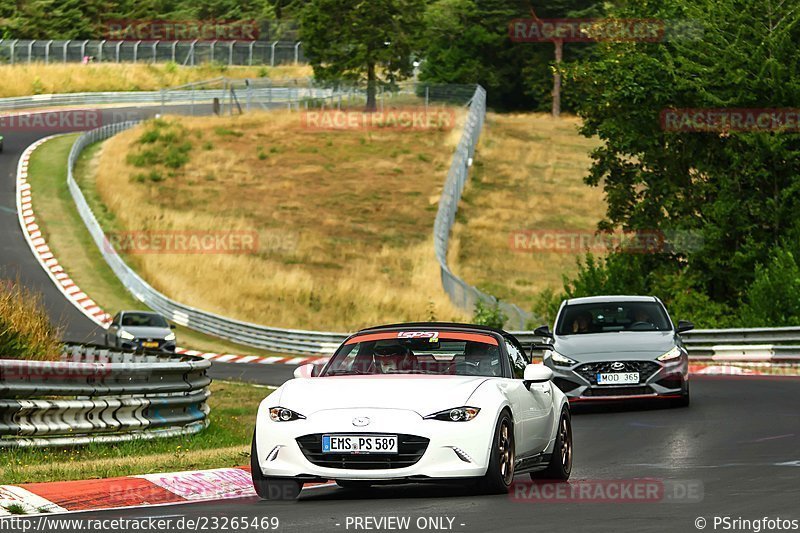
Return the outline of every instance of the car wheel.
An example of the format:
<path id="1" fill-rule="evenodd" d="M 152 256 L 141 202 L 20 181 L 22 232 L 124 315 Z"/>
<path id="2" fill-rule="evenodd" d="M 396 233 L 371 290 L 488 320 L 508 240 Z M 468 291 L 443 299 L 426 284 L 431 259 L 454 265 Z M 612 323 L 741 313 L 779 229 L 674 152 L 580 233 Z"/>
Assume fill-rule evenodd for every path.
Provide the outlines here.
<path id="1" fill-rule="evenodd" d="M 571 423 L 571 419 L 568 408 L 564 408 L 561 414 L 554 447 L 549 464 L 545 470 L 529 474 L 532 480 L 548 480 L 565 481 L 569 479 L 571 472 L 573 456 L 573 445 Z"/>
<path id="2" fill-rule="evenodd" d="M 251 446 L 251 474 L 254 487 L 257 494 L 261 499 L 268 500 L 295 500 L 299 495 L 304 483 L 291 479 L 265 477 L 260 467 L 257 452 L 255 430 Z"/>
<path id="3" fill-rule="evenodd" d="M 371 483 L 367 481 L 338 480 L 335 480 L 336 484 L 340 487 L 347 489 L 365 489 L 370 487 Z"/>
<path id="4" fill-rule="evenodd" d="M 478 486 L 481 492 L 493 494 L 506 493 L 513 480 L 514 474 L 515 450 L 513 421 L 507 411 L 502 411 L 494 432 L 489 462 L 486 473 L 479 481 Z"/>
<path id="5" fill-rule="evenodd" d="M 690 395 L 689 390 L 687 385 L 687 390 L 683 393 L 682 393 L 680 398 L 672 400 L 672 407 L 688 407 L 690 404 Z"/>

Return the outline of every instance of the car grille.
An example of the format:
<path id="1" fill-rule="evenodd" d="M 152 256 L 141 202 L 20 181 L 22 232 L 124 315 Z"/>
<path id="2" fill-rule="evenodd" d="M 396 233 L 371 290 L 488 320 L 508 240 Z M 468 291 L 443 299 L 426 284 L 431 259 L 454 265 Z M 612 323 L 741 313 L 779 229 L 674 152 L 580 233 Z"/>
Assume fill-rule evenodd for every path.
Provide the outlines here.
<path id="1" fill-rule="evenodd" d="M 648 386 L 623 386 L 621 387 L 595 388 L 585 390 L 583 396 L 599 397 L 612 396 L 625 396 L 644 395 L 655 394 L 652 388 Z"/>
<path id="2" fill-rule="evenodd" d="M 402 468 L 414 465 L 418 462 L 426 450 L 430 439 L 412 435 L 398 434 L 398 454 L 354 454 L 322 453 L 322 434 L 312 434 L 296 438 L 296 441 L 304 455 L 312 464 L 323 467 L 332 468 L 365 470 Z"/>
<path id="3" fill-rule="evenodd" d="M 602 362 L 589 363 L 578 366 L 575 371 L 593 385 L 597 385 L 596 377 L 598 373 L 615 372 L 639 372 L 640 382 L 644 382 L 658 370 L 660 369 L 660 365 L 652 361 L 618 361 L 625 366 L 621 369 L 612 369 L 611 366 L 617 361 L 606 361 Z"/>

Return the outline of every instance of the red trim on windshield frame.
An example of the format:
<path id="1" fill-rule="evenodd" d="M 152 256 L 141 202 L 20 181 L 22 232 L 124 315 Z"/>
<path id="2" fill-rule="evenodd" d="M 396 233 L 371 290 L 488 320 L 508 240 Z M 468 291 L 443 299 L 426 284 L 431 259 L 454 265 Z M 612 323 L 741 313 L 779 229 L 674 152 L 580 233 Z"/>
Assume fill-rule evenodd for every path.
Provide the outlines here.
<path id="1" fill-rule="evenodd" d="M 458 340 L 476 342 L 497 346 L 498 342 L 492 335 L 483 334 L 449 331 L 438 331 L 438 338 L 446 340 Z M 358 335 L 346 340 L 345 345 L 378 340 L 398 339 L 405 338 L 397 336 L 402 332 L 395 331 L 391 332 L 387 332 Z M 431 330 L 427 331 L 418 329 L 409 331 L 424 332 L 432 332 L 437 330 Z"/>

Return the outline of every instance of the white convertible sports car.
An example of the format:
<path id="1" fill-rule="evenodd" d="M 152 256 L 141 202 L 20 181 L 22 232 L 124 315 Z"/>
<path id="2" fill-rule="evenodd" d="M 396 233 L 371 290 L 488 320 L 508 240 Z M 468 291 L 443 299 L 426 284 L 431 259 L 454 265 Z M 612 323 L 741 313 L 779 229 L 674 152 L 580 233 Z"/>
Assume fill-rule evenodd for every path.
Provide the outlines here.
<path id="1" fill-rule="evenodd" d="M 530 473 L 531 477 L 556 480 L 568 480 L 572 463 L 572 436 L 569 408 L 564 394 L 551 383 L 552 371 L 543 365 L 530 364 L 518 340 L 505 331 L 481 326 L 445 323 L 412 323 L 377 327 L 360 331 L 344 341 L 324 367 L 302 366 L 295 371 L 295 379 L 289 380 L 260 403 L 253 440 L 251 458 L 253 483 L 259 496 L 265 499 L 296 499 L 304 483 L 332 480 L 344 488 L 376 484 L 475 479 L 481 492 L 506 492 L 515 474 Z"/>

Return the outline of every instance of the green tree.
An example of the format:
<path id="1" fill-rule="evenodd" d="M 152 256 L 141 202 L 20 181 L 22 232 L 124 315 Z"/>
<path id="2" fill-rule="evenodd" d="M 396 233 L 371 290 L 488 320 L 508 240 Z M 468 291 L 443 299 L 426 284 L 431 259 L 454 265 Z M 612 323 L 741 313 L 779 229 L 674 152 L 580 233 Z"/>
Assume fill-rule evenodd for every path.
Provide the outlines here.
<path id="1" fill-rule="evenodd" d="M 587 184 L 604 187 L 608 208 L 600 229 L 659 230 L 667 233 L 700 232 L 703 244 L 701 251 L 673 250 L 657 256 L 618 260 L 627 277 L 645 280 L 644 291 L 651 292 L 678 280 L 728 308 L 735 307 L 754 278 L 755 265 L 767 263 L 771 250 L 786 236 L 797 233 L 797 213 L 800 208 L 800 135 L 793 132 L 695 132 L 665 131 L 661 124 L 661 112 L 671 108 L 797 108 L 800 104 L 800 80 L 793 74 L 800 59 L 800 11 L 792 4 L 780 2 L 742 3 L 735 0 L 667 0 L 657 3 L 631 3 L 612 11 L 612 17 L 694 21 L 703 27 L 699 38 L 674 38 L 654 43 L 628 42 L 598 44 L 593 57 L 570 70 L 571 91 L 579 96 L 584 135 L 600 137 L 602 144 L 595 152 Z"/>
<path id="2" fill-rule="evenodd" d="M 324 81 L 348 80 L 367 83 L 367 110 L 376 109 L 376 90 L 379 83 L 392 83 L 412 75 L 412 55 L 418 34 L 424 2 L 419 0 L 311 0 L 306 4 L 301 17 L 301 38 L 304 44 L 304 50 L 314 69 L 315 78 Z"/>
<path id="3" fill-rule="evenodd" d="M 553 44 L 513 42 L 509 36 L 509 25 L 513 19 L 533 17 L 529 0 L 434 0 L 425 9 L 423 37 L 420 42 L 420 52 L 424 60 L 421 67 L 420 80 L 436 83 L 457 84 L 480 84 L 486 89 L 489 106 L 499 109 L 549 109 L 552 84 Z M 586 17 L 599 12 L 597 0 L 558 0 L 534 5 L 538 18 Z M 584 55 L 589 47 L 584 44 L 576 43 L 565 46 L 564 61 L 568 62 Z M 572 98 L 565 98 L 565 107 L 572 105 Z"/>

